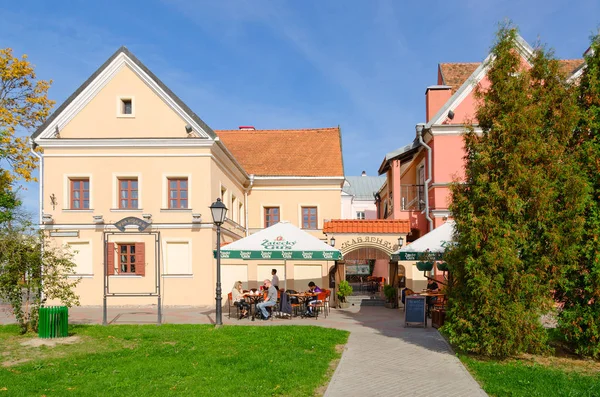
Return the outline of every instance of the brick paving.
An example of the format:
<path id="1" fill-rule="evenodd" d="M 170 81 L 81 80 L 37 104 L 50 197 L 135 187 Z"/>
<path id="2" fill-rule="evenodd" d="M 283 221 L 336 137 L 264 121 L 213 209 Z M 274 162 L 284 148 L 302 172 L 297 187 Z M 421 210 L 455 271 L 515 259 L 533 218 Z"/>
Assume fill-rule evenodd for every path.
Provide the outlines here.
<path id="1" fill-rule="evenodd" d="M 356 306 L 345 310 L 332 309 L 331 315 L 326 318 L 295 318 L 290 320 L 277 318 L 273 321 L 256 321 L 229 319 L 227 308 L 224 312 L 223 321 L 225 325 L 254 325 L 259 326 L 282 325 L 314 325 L 348 330 L 351 334 L 338 366 L 325 393 L 324 397 L 351 396 L 462 396 L 487 396 L 452 352 L 449 346 L 434 328 L 404 328 L 403 311 L 374 306 Z M 164 307 L 163 312 L 163 323 L 186 324 L 214 324 L 215 312 L 213 307 Z M 111 324 L 139 324 L 156 323 L 156 306 L 139 307 L 109 307 L 107 321 Z M 69 322 L 75 324 L 102 324 L 102 307 L 78 307 L 70 309 Z M 15 321 L 6 311 L 7 307 L 0 307 L 0 325 Z"/>

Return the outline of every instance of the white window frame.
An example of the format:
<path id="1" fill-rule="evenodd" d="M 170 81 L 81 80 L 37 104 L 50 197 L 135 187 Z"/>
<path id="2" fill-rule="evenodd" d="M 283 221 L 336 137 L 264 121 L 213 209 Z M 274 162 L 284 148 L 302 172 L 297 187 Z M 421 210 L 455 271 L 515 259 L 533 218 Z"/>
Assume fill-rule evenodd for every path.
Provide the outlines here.
<path id="1" fill-rule="evenodd" d="M 111 212 L 134 212 L 143 211 L 143 204 L 142 200 L 143 194 L 143 185 L 142 174 L 138 172 L 124 172 L 120 173 L 113 173 L 112 176 L 113 181 L 112 198 L 112 205 Z M 138 209 L 120 209 L 118 199 L 119 193 L 119 179 L 132 179 L 137 177 L 138 185 Z"/>
<path id="2" fill-rule="evenodd" d="M 84 212 L 93 212 L 93 181 L 92 174 L 63 174 L 63 211 Z M 71 196 L 70 198 L 71 190 L 71 179 L 85 179 L 86 177 L 89 181 L 89 203 L 89 209 L 72 209 L 71 206 Z"/>
<path id="3" fill-rule="evenodd" d="M 172 211 L 188 211 L 192 210 L 192 174 L 174 173 L 162 173 L 162 194 L 161 209 Z M 188 188 L 188 207 L 184 209 L 176 208 L 178 209 L 170 208 L 169 205 L 169 189 L 168 180 L 171 178 L 178 178 L 180 179 L 187 178 Z"/>
<path id="4" fill-rule="evenodd" d="M 135 118 L 135 97 L 130 95 L 121 95 L 117 97 L 117 104 L 116 102 L 117 107 L 116 112 L 117 118 Z M 131 102 L 131 106 L 132 110 L 131 114 L 124 114 L 123 111 L 123 101 L 126 100 L 130 100 Z"/>

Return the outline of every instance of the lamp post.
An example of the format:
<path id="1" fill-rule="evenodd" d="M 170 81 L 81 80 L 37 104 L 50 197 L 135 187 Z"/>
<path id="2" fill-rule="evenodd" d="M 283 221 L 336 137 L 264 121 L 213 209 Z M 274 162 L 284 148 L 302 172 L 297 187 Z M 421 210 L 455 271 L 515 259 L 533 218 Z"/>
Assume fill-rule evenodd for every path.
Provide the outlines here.
<path id="1" fill-rule="evenodd" d="M 217 198 L 215 202 L 209 207 L 211 211 L 213 222 L 217 228 L 217 244 L 216 249 L 217 269 L 216 292 L 216 313 L 215 326 L 218 327 L 222 326 L 222 298 L 220 262 L 221 262 L 220 247 L 220 238 L 221 226 L 224 222 L 226 218 L 227 208 L 222 202 L 220 198 Z"/>

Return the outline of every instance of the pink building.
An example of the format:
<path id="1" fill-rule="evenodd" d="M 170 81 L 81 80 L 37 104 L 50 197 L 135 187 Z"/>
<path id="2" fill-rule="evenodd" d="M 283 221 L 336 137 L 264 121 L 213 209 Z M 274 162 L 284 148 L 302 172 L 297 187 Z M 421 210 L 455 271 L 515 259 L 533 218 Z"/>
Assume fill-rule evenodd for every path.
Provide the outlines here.
<path id="1" fill-rule="evenodd" d="M 386 155 L 379 169 L 379 175 L 386 175 L 386 180 L 376 197 L 378 219 L 394 219 L 409 220 L 411 232 L 406 240 L 413 241 L 444 223 L 451 215 L 449 211 L 450 195 L 449 186 L 453 181 L 462 179 L 464 175 L 464 152 L 463 136 L 466 126 L 472 123 L 477 131 L 479 127 L 475 118 L 476 104 L 474 89 L 478 85 L 486 88 L 490 83 L 486 76 L 491 54 L 482 63 L 443 63 L 438 65 L 437 84 L 427 87 L 425 94 L 425 122 L 416 125 L 416 136 L 412 142 Z M 575 79 L 582 73 L 583 59 L 561 60 L 562 70 L 567 79 Z M 533 48 L 518 35 L 517 47 L 522 57 L 523 67 L 529 67 Z"/>

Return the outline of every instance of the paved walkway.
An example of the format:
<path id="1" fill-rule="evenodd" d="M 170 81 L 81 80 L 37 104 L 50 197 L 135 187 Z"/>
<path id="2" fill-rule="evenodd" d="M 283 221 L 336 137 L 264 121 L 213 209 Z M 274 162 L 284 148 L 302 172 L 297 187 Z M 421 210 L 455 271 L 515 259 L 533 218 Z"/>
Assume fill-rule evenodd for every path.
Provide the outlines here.
<path id="1" fill-rule="evenodd" d="M 224 324 L 265 326 L 272 325 L 314 325 L 347 330 L 351 333 L 341 360 L 325 393 L 325 397 L 369 396 L 432 396 L 436 395 L 451 396 L 487 396 L 455 356 L 446 342 L 434 328 L 404 328 L 403 311 L 369 306 L 339 310 L 333 309 L 328 317 L 285 320 L 280 318 L 273 321 L 256 321 L 229 319 L 225 310 L 223 318 Z M 214 323 L 215 313 L 212 307 L 165 307 L 163 311 L 163 323 L 206 324 Z M 117 307 L 108 309 L 108 322 L 112 324 L 145 323 L 156 323 L 157 316 L 156 307 Z M 102 324 L 102 307 L 79 307 L 70 309 L 69 323 Z M 14 321 L 0 306 L 0 325 Z"/>

